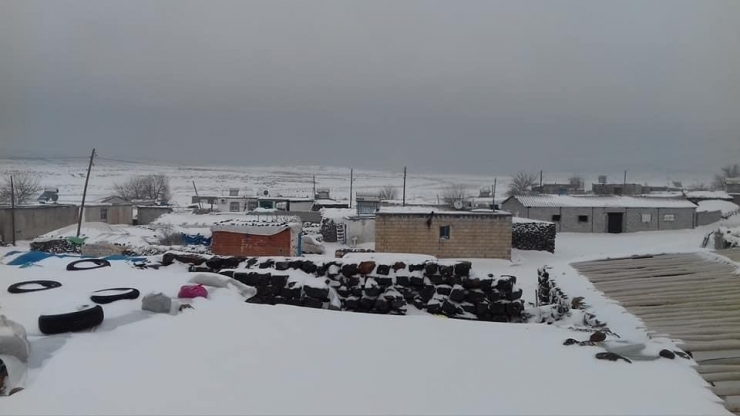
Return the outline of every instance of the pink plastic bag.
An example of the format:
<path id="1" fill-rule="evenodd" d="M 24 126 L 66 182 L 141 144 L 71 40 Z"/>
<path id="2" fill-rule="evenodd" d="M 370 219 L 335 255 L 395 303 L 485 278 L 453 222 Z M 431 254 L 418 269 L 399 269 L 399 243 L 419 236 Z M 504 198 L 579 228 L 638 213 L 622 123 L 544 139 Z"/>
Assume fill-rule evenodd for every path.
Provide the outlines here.
<path id="1" fill-rule="evenodd" d="M 203 285 L 197 284 L 199 285 L 186 285 L 182 286 L 178 294 L 178 298 L 191 298 L 202 297 L 207 298 L 208 294 L 207 289 Z"/>

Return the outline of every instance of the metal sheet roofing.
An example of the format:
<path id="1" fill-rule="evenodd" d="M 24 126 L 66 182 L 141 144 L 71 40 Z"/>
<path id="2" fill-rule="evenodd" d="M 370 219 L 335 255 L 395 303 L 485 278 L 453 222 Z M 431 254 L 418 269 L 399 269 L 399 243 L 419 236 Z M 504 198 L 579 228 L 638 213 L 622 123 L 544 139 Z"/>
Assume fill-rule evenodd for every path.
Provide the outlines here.
<path id="1" fill-rule="evenodd" d="M 696 208 L 695 204 L 685 199 L 681 198 L 674 199 L 668 198 L 633 197 L 623 196 L 577 196 L 555 195 L 537 195 L 535 196 L 517 196 L 511 198 L 515 198 L 526 207 L 580 207 L 589 208 L 593 207 L 598 208 Z"/>

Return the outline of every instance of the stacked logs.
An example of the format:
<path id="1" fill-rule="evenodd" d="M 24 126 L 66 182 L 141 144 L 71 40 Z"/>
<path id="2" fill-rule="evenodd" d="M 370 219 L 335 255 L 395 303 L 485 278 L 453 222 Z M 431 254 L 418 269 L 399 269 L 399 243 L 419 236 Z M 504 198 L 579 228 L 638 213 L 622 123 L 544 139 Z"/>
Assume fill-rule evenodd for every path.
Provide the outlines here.
<path id="1" fill-rule="evenodd" d="M 512 225 L 512 248 L 522 250 L 547 251 L 553 254 L 555 250 L 556 228 L 555 224 L 550 222 L 536 221 L 531 222 L 526 220 L 518 219 Z"/>

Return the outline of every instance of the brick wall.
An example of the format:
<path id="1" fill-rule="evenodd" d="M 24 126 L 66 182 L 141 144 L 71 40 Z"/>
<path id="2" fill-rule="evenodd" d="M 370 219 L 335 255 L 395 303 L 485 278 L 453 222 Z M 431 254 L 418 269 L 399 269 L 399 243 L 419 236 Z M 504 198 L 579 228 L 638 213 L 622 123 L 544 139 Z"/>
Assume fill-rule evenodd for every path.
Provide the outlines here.
<path id="1" fill-rule="evenodd" d="M 428 214 L 414 214 L 378 213 L 375 224 L 376 252 L 412 253 L 433 255 L 442 258 L 498 258 L 511 259 L 512 225 L 511 215 L 489 213 L 434 214 L 431 225 L 427 226 Z M 440 227 L 450 225 L 450 239 L 440 239 Z"/>
<path id="2" fill-rule="evenodd" d="M 223 231 L 217 231 L 213 232 L 212 241 L 212 252 L 217 255 L 248 256 L 289 256 L 293 255 L 291 249 L 291 230 L 287 229 L 279 233 L 270 236 L 239 233 Z"/>

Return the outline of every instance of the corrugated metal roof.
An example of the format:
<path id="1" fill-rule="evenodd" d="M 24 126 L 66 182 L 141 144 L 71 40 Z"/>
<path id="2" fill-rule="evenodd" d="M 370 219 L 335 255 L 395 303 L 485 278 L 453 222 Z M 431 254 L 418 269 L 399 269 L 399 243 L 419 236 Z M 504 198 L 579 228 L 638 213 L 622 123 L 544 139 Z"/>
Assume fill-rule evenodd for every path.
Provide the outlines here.
<path id="1" fill-rule="evenodd" d="M 515 198 L 526 207 L 553 207 L 620 208 L 696 208 L 696 205 L 686 199 L 678 198 L 677 199 L 665 198 L 634 197 L 622 196 L 576 196 L 554 195 L 539 195 L 535 196 L 516 196 Z"/>

